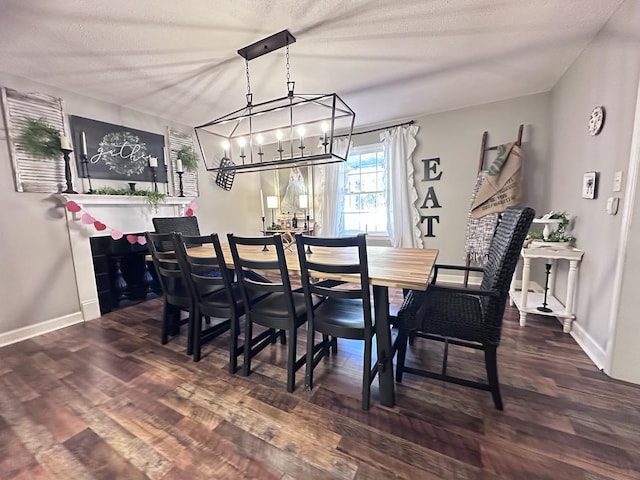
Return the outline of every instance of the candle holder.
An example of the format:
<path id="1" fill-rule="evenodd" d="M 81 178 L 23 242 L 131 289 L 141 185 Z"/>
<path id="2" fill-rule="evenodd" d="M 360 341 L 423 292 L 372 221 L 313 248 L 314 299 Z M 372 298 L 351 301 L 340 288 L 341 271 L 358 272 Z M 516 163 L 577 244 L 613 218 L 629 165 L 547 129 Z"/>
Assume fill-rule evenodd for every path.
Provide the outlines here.
<path id="1" fill-rule="evenodd" d="M 304 232 L 305 230 L 309 236 L 312 233 L 309 231 L 310 225 L 310 218 L 308 214 L 306 216 L 304 227 Z M 305 253 L 309 254 L 313 253 L 311 249 L 309 244 L 307 244 L 307 247 Z"/>
<path id="2" fill-rule="evenodd" d="M 89 170 L 89 163 L 88 158 L 86 153 L 81 154 L 81 163 L 83 168 L 84 176 L 87 178 L 89 187 L 88 191 L 85 193 L 89 194 L 93 194 L 93 192 L 90 173 Z"/>
<path id="3" fill-rule="evenodd" d="M 179 171 L 175 172 L 178 174 L 179 180 L 179 197 L 184 197 L 183 184 L 183 178 L 182 180 L 183 174 L 185 172 Z"/>
<path id="4" fill-rule="evenodd" d="M 298 148 L 300 149 L 301 153 L 301 157 L 304 157 L 304 150 L 306 147 L 302 142 Z"/>
<path id="5" fill-rule="evenodd" d="M 279 159 L 282 160 L 283 158 L 282 159 L 282 155 L 284 151 L 285 150 L 283 150 L 281 145 L 279 145 L 279 149 L 278 147 L 277 151 L 279 154 Z"/>
<path id="6" fill-rule="evenodd" d="M 65 170 L 66 190 L 62 191 L 62 193 L 75 194 L 79 193 L 73 189 L 69 155 L 74 150 L 68 149 L 61 149 L 64 158 L 65 166 Z"/>
<path id="7" fill-rule="evenodd" d="M 150 170 L 151 168 L 153 187 L 154 185 L 154 192 L 156 193 L 158 192 L 157 177 L 157 172 L 156 174 L 157 167 L 149 166 Z"/>
<path id="8" fill-rule="evenodd" d="M 322 144 L 324 148 L 324 153 L 327 153 L 327 147 L 329 143 L 327 138 L 324 134 Z"/>
<path id="9" fill-rule="evenodd" d="M 262 218 L 262 223 L 263 235 L 266 236 L 267 231 L 265 228 L 265 217 L 264 215 L 260 218 Z M 269 251 L 269 250 L 266 244 L 263 247 L 262 251 Z"/>
<path id="10" fill-rule="evenodd" d="M 548 307 L 547 300 L 549 278 L 552 266 L 551 263 L 546 263 L 545 266 L 546 273 L 544 292 L 544 296 L 542 306 L 537 307 L 537 310 L 543 312 L 548 313 L 554 311 Z"/>

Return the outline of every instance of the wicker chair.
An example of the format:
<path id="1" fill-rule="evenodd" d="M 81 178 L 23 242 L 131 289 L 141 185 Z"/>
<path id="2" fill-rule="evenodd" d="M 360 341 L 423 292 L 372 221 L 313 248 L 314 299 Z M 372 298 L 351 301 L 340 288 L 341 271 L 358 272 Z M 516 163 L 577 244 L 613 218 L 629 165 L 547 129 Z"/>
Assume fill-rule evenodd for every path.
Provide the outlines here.
<path id="1" fill-rule="evenodd" d="M 404 372 L 447 381 L 470 387 L 490 391 L 496 408 L 502 411 L 503 405 L 499 387 L 496 350 L 500 342 L 502 321 L 511 280 L 526 236 L 535 214 L 533 209 L 525 207 L 509 207 L 503 214 L 490 245 L 487 264 L 484 268 L 444 265 L 436 265 L 433 279 L 426 291 L 409 291 L 398 313 L 396 324 L 399 332 L 396 345 L 398 350 L 396 381 L 401 383 Z M 446 369 L 449 344 L 458 345 L 483 350 L 488 383 L 486 384 L 448 375 Z M 445 342 L 442 370 L 438 373 L 405 366 L 406 351 L 408 338 L 414 336 Z M 464 271 L 475 271 L 483 273 L 480 289 L 442 286 L 436 283 L 438 271 L 442 269 Z"/>

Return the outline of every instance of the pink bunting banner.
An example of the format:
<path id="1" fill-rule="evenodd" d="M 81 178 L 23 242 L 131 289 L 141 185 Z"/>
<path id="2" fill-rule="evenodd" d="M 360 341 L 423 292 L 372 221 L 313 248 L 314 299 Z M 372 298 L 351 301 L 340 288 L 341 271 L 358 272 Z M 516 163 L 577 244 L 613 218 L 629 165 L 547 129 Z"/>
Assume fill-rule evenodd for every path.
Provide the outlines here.
<path id="1" fill-rule="evenodd" d="M 80 219 L 81 223 L 85 225 L 92 225 L 98 231 L 103 231 L 108 230 L 111 237 L 115 240 L 119 240 L 125 237 L 124 233 L 118 230 L 112 228 L 94 217 L 83 209 L 79 204 L 72 200 L 67 200 L 65 207 L 69 212 L 74 213 L 82 212 Z M 131 244 L 146 245 L 147 241 L 146 237 L 143 235 L 136 235 L 128 234 L 125 239 Z M 193 199 L 185 211 L 185 216 L 193 216 L 195 211 L 198 207 L 197 203 Z"/>

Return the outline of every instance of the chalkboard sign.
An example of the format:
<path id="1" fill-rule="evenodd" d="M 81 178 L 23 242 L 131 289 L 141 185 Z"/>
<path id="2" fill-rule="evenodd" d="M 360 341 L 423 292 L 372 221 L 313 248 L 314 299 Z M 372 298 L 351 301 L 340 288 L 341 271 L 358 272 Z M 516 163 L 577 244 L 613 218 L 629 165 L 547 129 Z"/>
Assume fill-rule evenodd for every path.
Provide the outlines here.
<path id="1" fill-rule="evenodd" d="M 152 170 L 149 165 L 151 158 L 157 158 L 157 166 L 156 170 L 157 182 L 164 183 L 167 177 L 164 164 L 164 136 L 152 133 L 112 124 L 76 116 L 71 116 L 71 128 L 78 172 L 81 177 L 87 177 L 87 167 L 90 178 L 133 181 L 152 181 Z M 87 162 L 86 167 L 82 164 L 83 142 L 83 136 L 86 143 Z"/>

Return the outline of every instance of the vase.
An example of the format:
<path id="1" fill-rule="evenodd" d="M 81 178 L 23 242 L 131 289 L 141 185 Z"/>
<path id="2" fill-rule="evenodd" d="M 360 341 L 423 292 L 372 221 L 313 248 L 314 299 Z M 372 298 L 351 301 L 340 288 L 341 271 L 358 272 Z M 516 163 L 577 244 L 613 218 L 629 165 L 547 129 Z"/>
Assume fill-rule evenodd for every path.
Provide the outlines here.
<path id="1" fill-rule="evenodd" d="M 135 191 L 135 189 L 136 183 L 134 182 L 129 182 L 128 184 L 131 192 Z"/>

